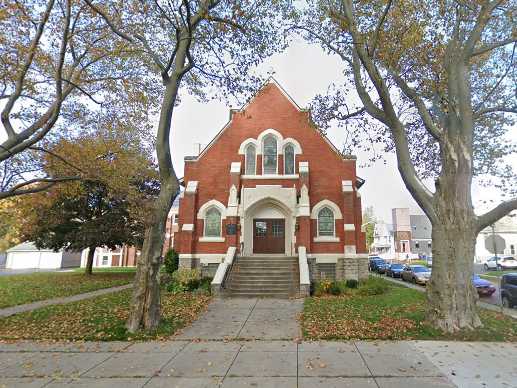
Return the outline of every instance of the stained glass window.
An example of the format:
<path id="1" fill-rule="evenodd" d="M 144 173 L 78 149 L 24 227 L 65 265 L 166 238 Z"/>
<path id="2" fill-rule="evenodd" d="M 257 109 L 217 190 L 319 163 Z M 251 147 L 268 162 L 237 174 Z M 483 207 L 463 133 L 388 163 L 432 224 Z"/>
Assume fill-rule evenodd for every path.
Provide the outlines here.
<path id="1" fill-rule="evenodd" d="M 294 147 L 290 144 L 285 147 L 284 152 L 284 174 L 293 174 L 295 173 L 294 164 Z"/>
<path id="2" fill-rule="evenodd" d="M 211 208 L 206 212 L 205 221 L 204 236 L 211 237 L 219 237 L 221 234 L 221 213 L 215 208 Z"/>
<path id="3" fill-rule="evenodd" d="M 277 141 L 273 136 L 269 136 L 264 139 L 263 164 L 263 174 L 277 174 Z"/>
<path id="4" fill-rule="evenodd" d="M 325 207 L 319 211 L 318 216 L 318 236 L 334 236 L 334 216 L 332 211 L 329 208 Z"/>

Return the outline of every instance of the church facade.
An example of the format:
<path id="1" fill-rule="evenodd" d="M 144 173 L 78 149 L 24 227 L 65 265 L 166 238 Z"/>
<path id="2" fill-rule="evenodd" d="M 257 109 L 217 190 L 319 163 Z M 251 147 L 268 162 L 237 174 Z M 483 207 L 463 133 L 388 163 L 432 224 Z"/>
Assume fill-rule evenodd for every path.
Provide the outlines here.
<path id="1" fill-rule="evenodd" d="M 304 246 L 312 280 L 327 278 L 359 278 L 367 276 L 367 259 L 364 234 L 361 230 L 362 219 L 360 187 L 365 182 L 356 175 L 356 157 L 344 157 L 311 121 L 310 112 L 299 107 L 276 81 L 270 79 L 242 109 L 230 111 L 230 121 L 197 157 L 186 157 L 183 184 L 185 188 L 180 197 L 179 206 L 179 230 L 175 235 L 174 247 L 179 254 L 181 267 L 200 267 L 204 272 L 213 274 L 231 247 L 235 247 L 236 255 L 242 258 L 250 257 L 277 256 L 296 257 Z"/>

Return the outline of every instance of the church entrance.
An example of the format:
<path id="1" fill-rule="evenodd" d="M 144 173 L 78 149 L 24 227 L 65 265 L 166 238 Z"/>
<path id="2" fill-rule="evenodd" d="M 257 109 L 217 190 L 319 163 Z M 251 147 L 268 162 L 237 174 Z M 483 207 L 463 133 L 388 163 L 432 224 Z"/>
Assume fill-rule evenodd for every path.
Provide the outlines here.
<path id="1" fill-rule="evenodd" d="M 275 254 L 273 253 L 285 254 L 285 219 L 268 219 L 265 218 L 261 219 L 253 219 L 253 253 L 257 254 L 262 253 Z"/>

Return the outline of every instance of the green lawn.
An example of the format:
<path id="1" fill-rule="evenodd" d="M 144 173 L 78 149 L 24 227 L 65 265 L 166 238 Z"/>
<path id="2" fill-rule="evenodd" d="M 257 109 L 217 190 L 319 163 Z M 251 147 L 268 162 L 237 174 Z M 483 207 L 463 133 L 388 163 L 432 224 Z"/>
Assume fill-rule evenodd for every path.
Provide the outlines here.
<path id="1" fill-rule="evenodd" d="M 134 277 L 134 268 L 131 272 L 125 269 L 122 271 L 96 271 L 90 276 L 84 275 L 84 269 L 80 272 L 47 272 L 4 276 L 0 276 L 0 308 L 53 298 L 73 295 L 96 290 L 130 283 Z"/>
<path id="2" fill-rule="evenodd" d="M 131 273 L 135 273 L 136 271 L 136 267 L 106 267 L 104 268 L 93 268 L 93 273 L 124 273 L 126 272 Z M 84 273 L 85 269 L 83 268 L 75 268 L 73 272 Z"/>
<path id="3" fill-rule="evenodd" d="M 334 296 L 312 297 L 306 299 L 301 319 L 304 338 L 315 340 L 323 339 L 332 340 L 365 339 L 435 339 L 477 341 L 517 341 L 517 320 L 492 311 L 480 309 L 479 314 L 485 327 L 469 332 L 461 332 L 453 335 L 445 334 L 429 326 L 424 320 L 426 302 L 424 293 L 390 283 L 386 293 L 379 295 L 367 295 L 361 294 L 360 290 L 349 290 L 345 296 Z M 383 282 L 387 281 L 378 279 Z"/>
<path id="4" fill-rule="evenodd" d="M 489 271 L 479 276 L 497 277 L 499 278 L 503 275 L 509 273 L 513 273 L 517 272 L 517 270 L 508 270 L 504 271 Z"/>
<path id="5" fill-rule="evenodd" d="M 172 294 L 165 291 L 162 295 L 162 323 L 154 333 L 139 333 L 131 336 L 126 330 L 125 325 L 128 316 L 131 297 L 131 290 L 125 290 L 120 292 L 104 295 L 100 297 L 62 305 L 55 305 L 29 312 L 19 314 L 0 320 L 0 340 L 17 340 L 21 339 L 42 340 L 99 340 L 103 341 L 141 339 L 163 339 L 167 338 L 196 319 L 199 313 L 204 310 L 210 299 L 209 295 L 198 293 L 188 293 Z"/>

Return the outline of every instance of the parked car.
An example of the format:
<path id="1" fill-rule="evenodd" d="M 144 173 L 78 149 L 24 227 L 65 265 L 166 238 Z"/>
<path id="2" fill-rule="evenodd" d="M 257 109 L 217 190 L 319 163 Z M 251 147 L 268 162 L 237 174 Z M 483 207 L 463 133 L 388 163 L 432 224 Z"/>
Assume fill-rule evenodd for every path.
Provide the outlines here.
<path id="1" fill-rule="evenodd" d="M 378 263 L 376 267 L 376 272 L 380 274 L 385 274 L 386 270 L 389 265 L 389 263 L 385 262 L 383 263 Z"/>
<path id="2" fill-rule="evenodd" d="M 401 276 L 404 281 L 408 281 L 412 282 L 416 284 L 426 285 L 430 279 L 431 271 L 426 267 L 422 265 L 409 265 L 405 266 Z"/>
<path id="3" fill-rule="evenodd" d="M 369 270 L 372 272 L 377 272 L 377 267 L 381 265 L 383 266 L 386 264 L 385 260 L 379 257 L 371 257 L 369 261 Z"/>
<path id="4" fill-rule="evenodd" d="M 495 269 L 496 270 L 500 270 L 517 269 L 517 261 L 514 257 L 510 256 L 498 257 L 495 256 L 488 259 L 487 260 L 484 265 L 485 270 Z"/>
<path id="5" fill-rule="evenodd" d="M 386 276 L 391 276 L 389 277 L 396 278 L 396 277 L 400 278 L 402 273 L 404 269 L 404 265 L 399 263 L 393 263 L 389 265 L 388 265 L 386 269 Z"/>
<path id="6" fill-rule="evenodd" d="M 426 259 L 426 262 L 428 267 L 432 267 L 432 260 L 433 258 L 431 254 L 430 257 L 429 255 Z"/>
<path id="7" fill-rule="evenodd" d="M 479 275 L 475 274 L 472 276 L 472 280 L 473 284 L 477 291 L 479 296 L 491 296 L 496 290 L 495 286 L 490 282 L 487 280 L 480 278 Z"/>
<path id="8" fill-rule="evenodd" d="M 511 308 L 517 305 L 517 273 L 507 273 L 509 274 L 504 274 L 501 278 L 500 292 L 501 296 L 502 303 L 504 307 Z"/>

